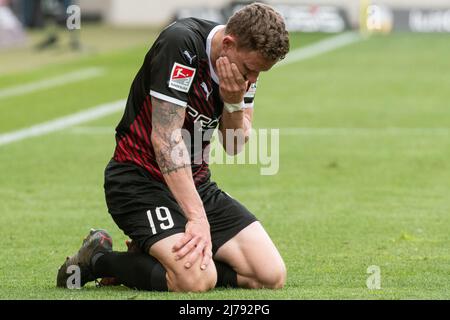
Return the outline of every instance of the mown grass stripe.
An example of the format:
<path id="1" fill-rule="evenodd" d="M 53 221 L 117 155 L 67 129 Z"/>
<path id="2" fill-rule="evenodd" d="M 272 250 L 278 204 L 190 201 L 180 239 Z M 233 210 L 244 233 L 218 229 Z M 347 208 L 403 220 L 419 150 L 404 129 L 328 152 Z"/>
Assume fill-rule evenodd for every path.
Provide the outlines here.
<path id="1" fill-rule="evenodd" d="M 126 100 L 120 100 L 100 105 L 80 112 L 79 112 L 63 117 L 27 128 L 23 129 L 0 135 L 0 146 L 32 137 L 40 136 L 46 134 L 67 128 L 76 125 L 101 118 L 124 109 Z"/>
<path id="2" fill-rule="evenodd" d="M 104 68 L 95 67 L 91 67 L 67 73 L 63 75 L 53 77 L 33 82 L 15 86 L 0 89 L 0 100 L 16 96 L 32 93 L 40 90 L 62 86 L 67 84 L 76 82 L 96 77 L 102 76 L 106 72 Z"/>

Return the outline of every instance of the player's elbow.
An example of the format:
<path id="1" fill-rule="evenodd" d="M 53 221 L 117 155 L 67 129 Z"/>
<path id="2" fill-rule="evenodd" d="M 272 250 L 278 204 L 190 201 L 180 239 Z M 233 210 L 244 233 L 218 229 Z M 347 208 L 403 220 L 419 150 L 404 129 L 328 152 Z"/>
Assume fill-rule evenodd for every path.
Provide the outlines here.
<path id="1" fill-rule="evenodd" d="M 240 153 L 244 149 L 244 145 L 248 142 L 249 138 L 249 134 L 235 130 L 232 135 L 228 134 L 229 133 L 227 130 L 227 134 L 221 136 L 221 143 L 227 155 L 232 156 L 234 156 Z"/>
<path id="2" fill-rule="evenodd" d="M 224 149 L 227 155 L 230 156 L 234 156 L 240 153 L 238 149 L 239 148 L 228 148 L 224 146 Z"/>
<path id="3" fill-rule="evenodd" d="M 243 151 L 244 147 L 244 146 L 247 141 L 243 142 L 245 143 L 239 144 L 239 145 L 235 143 L 227 144 L 226 143 L 222 145 L 227 155 L 232 156 L 238 155 L 239 154 Z"/>

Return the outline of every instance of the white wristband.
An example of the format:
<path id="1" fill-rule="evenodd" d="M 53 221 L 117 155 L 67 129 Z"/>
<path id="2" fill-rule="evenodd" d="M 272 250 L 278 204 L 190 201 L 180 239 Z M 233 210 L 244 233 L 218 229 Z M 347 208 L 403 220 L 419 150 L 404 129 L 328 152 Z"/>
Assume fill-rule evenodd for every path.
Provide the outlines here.
<path id="1" fill-rule="evenodd" d="M 235 104 L 224 102 L 224 108 L 230 113 L 243 110 L 245 108 L 245 104 L 244 101 L 239 102 L 241 103 L 235 103 Z"/>

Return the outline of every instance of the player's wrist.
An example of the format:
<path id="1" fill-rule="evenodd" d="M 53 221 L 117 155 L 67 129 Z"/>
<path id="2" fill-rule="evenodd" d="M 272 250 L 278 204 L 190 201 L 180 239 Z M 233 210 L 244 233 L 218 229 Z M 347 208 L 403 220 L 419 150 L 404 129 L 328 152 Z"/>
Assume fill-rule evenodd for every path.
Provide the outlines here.
<path id="1" fill-rule="evenodd" d="M 185 215 L 187 220 L 190 221 L 198 221 L 196 222 L 208 221 L 205 210 L 203 208 L 199 208 L 197 209 L 185 210 Z"/>
<path id="2" fill-rule="evenodd" d="M 241 111 L 245 108 L 245 104 L 243 99 L 241 102 L 237 103 L 232 103 L 224 102 L 224 108 L 227 112 L 231 113 L 239 111 Z"/>
<path id="3" fill-rule="evenodd" d="M 198 214 L 198 213 L 194 215 L 189 215 L 191 216 L 187 217 L 187 220 L 191 222 L 202 223 L 208 223 L 208 218 L 207 220 L 206 214 Z"/>

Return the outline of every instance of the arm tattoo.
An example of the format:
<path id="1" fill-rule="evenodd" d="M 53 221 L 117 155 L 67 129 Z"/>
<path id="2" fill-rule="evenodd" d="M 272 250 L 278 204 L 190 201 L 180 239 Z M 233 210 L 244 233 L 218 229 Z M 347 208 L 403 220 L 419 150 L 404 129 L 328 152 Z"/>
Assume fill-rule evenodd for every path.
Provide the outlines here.
<path id="1" fill-rule="evenodd" d="M 185 110 L 184 108 L 168 102 L 151 97 L 153 106 L 152 117 L 152 141 L 155 153 L 156 159 L 162 173 L 167 174 L 174 172 L 180 169 L 190 167 L 190 160 L 188 152 L 182 137 L 181 130 L 185 117 Z"/>

